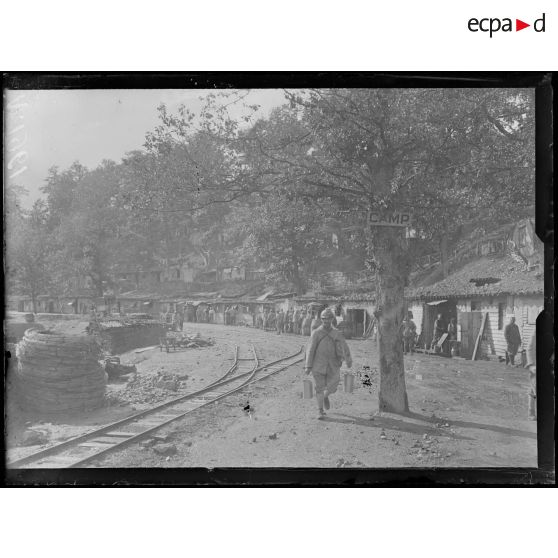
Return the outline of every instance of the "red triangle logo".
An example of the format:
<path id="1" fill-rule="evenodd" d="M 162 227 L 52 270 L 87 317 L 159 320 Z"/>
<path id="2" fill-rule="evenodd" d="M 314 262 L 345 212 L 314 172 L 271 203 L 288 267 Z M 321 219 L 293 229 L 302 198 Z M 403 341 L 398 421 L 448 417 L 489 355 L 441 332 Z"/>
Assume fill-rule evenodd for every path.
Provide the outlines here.
<path id="1" fill-rule="evenodd" d="M 522 20 L 516 19 L 516 31 L 519 31 L 528 27 L 530 27 L 530 24 L 523 22 Z"/>

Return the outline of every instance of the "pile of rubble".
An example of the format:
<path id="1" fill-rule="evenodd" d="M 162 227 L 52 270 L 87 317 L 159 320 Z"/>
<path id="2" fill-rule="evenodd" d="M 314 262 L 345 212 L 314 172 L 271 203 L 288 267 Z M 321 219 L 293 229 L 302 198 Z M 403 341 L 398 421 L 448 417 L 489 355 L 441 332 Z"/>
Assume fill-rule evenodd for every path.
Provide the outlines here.
<path id="1" fill-rule="evenodd" d="M 199 332 L 194 334 L 186 334 L 185 332 L 169 331 L 161 340 L 160 346 L 161 350 L 165 347 L 168 353 L 170 348 L 176 349 L 179 348 L 197 348 L 215 345 L 215 340 L 211 338 L 202 338 Z"/>
<path id="2" fill-rule="evenodd" d="M 157 375 L 143 376 L 134 374 L 123 390 L 119 391 L 117 398 L 119 402 L 123 402 L 131 404 L 153 404 L 164 400 L 168 400 L 174 394 L 179 397 L 181 391 L 186 388 L 186 380 L 188 376 L 182 376 L 159 373 Z"/>
<path id="3" fill-rule="evenodd" d="M 42 413 L 71 413 L 95 409 L 103 406 L 106 384 L 105 373 L 98 360 L 100 356 L 100 347 L 92 337 L 84 335 L 69 335 L 55 332 L 51 330 L 40 330 L 32 329 L 25 332 L 24 338 L 18 343 L 16 351 L 18 362 L 15 378 L 15 386 L 18 399 L 25 410 Z"/>

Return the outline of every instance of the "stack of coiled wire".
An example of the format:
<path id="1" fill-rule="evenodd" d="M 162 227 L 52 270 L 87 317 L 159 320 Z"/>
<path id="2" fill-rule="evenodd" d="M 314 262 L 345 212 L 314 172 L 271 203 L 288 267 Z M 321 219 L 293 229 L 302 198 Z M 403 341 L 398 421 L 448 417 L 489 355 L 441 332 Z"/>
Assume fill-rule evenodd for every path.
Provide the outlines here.
<path id="1" fill-rule="evenodd" d="M 60 413 L 77 413 L 98 408 L 103 405 L 106 385 L 105 373 L 99 362 L 100 348 L 93 336 L 81 335 L 71 335 L 48 330 L 29 329 L 18 344 L 16 350 L 18 364 L 15 383 L 19 401 L 26 410 L 45 414 Z"/>

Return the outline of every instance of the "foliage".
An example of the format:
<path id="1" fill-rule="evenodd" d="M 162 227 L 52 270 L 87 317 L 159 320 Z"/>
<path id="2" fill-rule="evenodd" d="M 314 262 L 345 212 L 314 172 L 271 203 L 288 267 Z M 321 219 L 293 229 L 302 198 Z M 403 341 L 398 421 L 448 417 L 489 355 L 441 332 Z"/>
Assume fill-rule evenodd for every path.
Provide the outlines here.
<path id="1" fill-rule="evenodd" d="M 299 268 L 297 252 L 293 247 L 297 224 L 284 221 L 278 197 L 285 203 L 295 198 L 328 208 L 339 221 L 346 219 L 361 226 L 370 265 L 376 276 L 379 325 L 379 344 L 381 381 L 380 410 L 401 411 L 408 410 L 401 348 L 397 335 L 403 315 L 404 288 L 417 247 L 406 241 L 399 231 L 384 227 L 369 230 L 366 224 L 366 212 L 408 209 L 414 213 L 416 227 L 422 240 L 443 244 L 467 222 L 509 219 L 511 205 L 513 215 L 520 215 L 527 208 L 533 173 L 533 94 L 527 91 L 494 90 L 330 89 L 286 92 L 291 107 L 276 110 L 268 122 L 258 122 L 244 133 L 232 124 L 226 113 L 211 110 L 213 98 L 201 115 L 200 128 L 217 145 L 225 145 L 245 164 L 235 176 L 235 199 L 254 197 L 253 181 L 259 185 L 258 192 L 271 203 L 252 219 L 249 237 L 260 253 L 274 254 L 270 264 L 287 276 Z M 171 137 L 189 138 L 195 118 L 182 115 L 165 119 L 156 136 L 164 141 Z M 222 181 L 218 191 L 227 191 Z"/>
<path id="2" fill-rule="evenodd" d="M 52 247 L 46 228 L 46 215 L 42 201 L 37 201 L 31 211 L 25 212 L 19 204 L 19 192 L 13 188 L 8 199 L 8 214 L 7 225 L 10 235 L 10 241 L 6 243 L 6 278 L 8 291 L 30 296 L 35 310 L 38 296 L 47 292 L 52 286 L 52 263 L 51 259 Z"/>
<path id="3" fill-rule="evenodd" d="M 304 291 L 304 272 L 311 270 L 313 264 L 320 258 L 327 246 L 327 234 L 324 230 L 324 215 L 301 200 L 295 198 L 291 200 L 276 194 L 265 198 L 257 209 L 244 211 L 238 210 L 235 214 L 239 221 L 238 232 L 243 241 L 239 253 L 240 259 L 250 265 L 263 266 L 267 271 L 268 277 L 278 282 L 289 281 L 301 295 Z"/>
<path id="4" fill-rule="evenodd" d="M 74 202 L 77 188 L 79 183 L 88 172 L 87 168 L 76 161 L 67 169 L 60 172 L 56 166 L 49 169 L 44 186 L 40 189 L 45 196 L 48 212 L 48 219 L 47 224 L 50 231 L 56 229 L 68 214 Z"/>

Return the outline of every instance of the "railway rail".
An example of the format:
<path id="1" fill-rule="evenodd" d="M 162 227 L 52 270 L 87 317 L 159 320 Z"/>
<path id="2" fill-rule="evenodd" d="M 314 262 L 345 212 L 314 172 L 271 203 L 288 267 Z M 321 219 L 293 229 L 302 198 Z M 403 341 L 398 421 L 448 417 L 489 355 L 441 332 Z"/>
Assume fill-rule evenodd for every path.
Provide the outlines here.
<path id="1" fill-rule="evenodd" d="M 262 380 L 302 361 L 302 346 L 297 352 L 269 363 L 261 364 L 254 345 L 250 345 L 251 358 L 239 358 L 239 346 L 234 346 L 234 361 L 230 368 L 218 379 L 201 389 L 163 403 L 87 433 L 49 447 L 7 464 L 7 468 L 71 468 L 84 466 L 108 454 L 119 450 L 126 446 L 137 442 L 159 429 L 192 413 L 243 389 L 251 383 Z"/>

